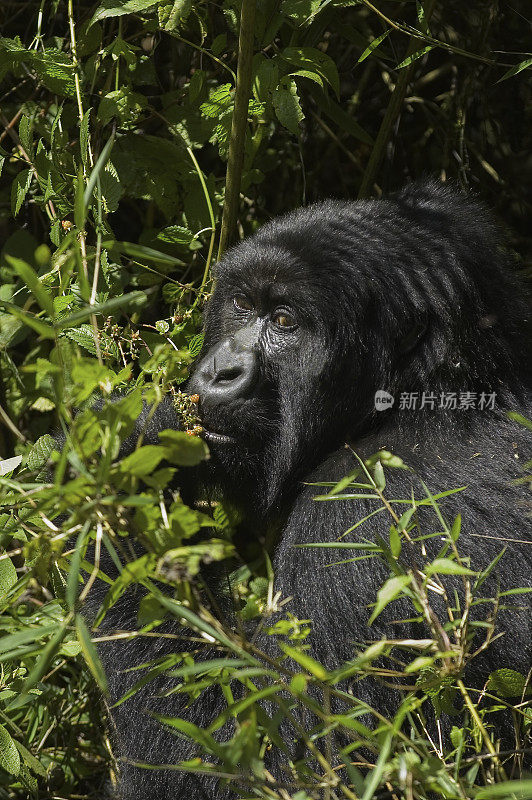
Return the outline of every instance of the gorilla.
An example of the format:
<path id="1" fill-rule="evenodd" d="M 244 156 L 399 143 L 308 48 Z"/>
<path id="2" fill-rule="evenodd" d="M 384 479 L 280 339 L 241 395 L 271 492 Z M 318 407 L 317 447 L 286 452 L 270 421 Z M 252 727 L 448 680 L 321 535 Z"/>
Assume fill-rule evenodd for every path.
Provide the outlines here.
<path id="1" fill-rule="evenodd" d="M 393 604 L 368 628 L 371 605 L 390 571 L 380 558 L 346 559 L 344 550 L 300 546 L 336 542 L 347 530 L 377 509 L 374 501 L 363 497 L 318 503 L 314 497 L 360 466 L 355 454 L 364 459 L 386 449 L 412 468 L 387 470 L 389 498 L 422 497 L 420 478 L 433 491 L 466 488 L 439 501 L 447 520 L 462 512 L 459 547 L 473 570 L 482 570 L 506 547 L 487 584 L 486 593 L 531 586 L 532 556 L 517 479 L 524 458 L 524 428 L 508 417 L 508 411 L 525 411 L 529 396 L 525 295 L 485 208 L 453 188 L 425 180 L 382 199 L 353 202 L 323 201 L 273 220 L 227 252 L 217 266 L 214 291 L 205 312 L 205 340 L 186 389 L 199 397 L 199 412 L 211 458 L 199 469 L 182 470 L 182 497 L 196 501 L 206 489 L 237 511 L 239 542 L 265 542 L 270 549 L 276 590 L 288 599 L 283 611 L 312 622 L 309 654 L 331 670 L 355 656 L 362 643 L 381 638 L 421 639 L 428 630 L 410 619 L 413 609 Z M 180 717 L 206 727 L 224 706 L 224 699 L 213 686 L 192 702 L 171 690 L 177 679 L 161 674 L 110 711 L 116 751 L 121 760 L 120 800 L 212 799 L 245 796 L 212 778 L 172 769 L 142 769 L 135 762 L 170 765 L 200 754 L 196 745 L 166 729 L 147 712 Z M 501 635 L 468 664 L 467 685 L 482 687 L 493 668 L 508 666 L 526 674 L 531 667 L 532 637 L 529 596 L 523 593 L 509 610 L 500 609 L 496 624 Z M 100 645 L 100 654 L 109 677 L 112 703 L 122 698 L 139 677 L 129 670 L 179 648 L 174 641 L 140 637 Z M 367 677 L 354 686 L 356 695 L 383 714 L 394 714 L 399 691 Z M 146 443 L 157 443 L 157 432 L 181 424 L 168 400 L 152 418 L 145 409 L 136 427 Z M 131 591 L 107 615 L 103 629 L 136 629 L 139 595 Z M 391 519 L 376 513 L 343 541 L 388 540 Z M 404 544 L 399 558 L 412 567 L 419 562 L 419 551 Z M 441 536 L 425 540 L 427 558 L 434 558 L 441 546 Z M 281 757 L 271 754 L 271 773 L 287 777 Z M 259 631 L 256 640 L 265 652 L 277 644 Z M 212 581 L 211 592 L 222 603 L 222 592 Z M 430 511 L 420 509 L 419 529 Z M 459 594 L 461 583 L 448 579 Z M 203 658 L 214 657 L 207 645 Z"/>

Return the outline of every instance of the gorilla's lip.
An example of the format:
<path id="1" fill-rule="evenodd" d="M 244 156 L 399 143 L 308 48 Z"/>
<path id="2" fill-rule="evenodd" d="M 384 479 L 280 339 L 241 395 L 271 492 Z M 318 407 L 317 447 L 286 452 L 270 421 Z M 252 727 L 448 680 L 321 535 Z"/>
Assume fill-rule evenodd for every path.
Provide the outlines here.
<path id="1" fill-rule="evenodd" d="M 205 439 L 215 444 L 225 444 L 234 443 L 235 439 L 230 436 L 205 429 L 204 434 Z"/>

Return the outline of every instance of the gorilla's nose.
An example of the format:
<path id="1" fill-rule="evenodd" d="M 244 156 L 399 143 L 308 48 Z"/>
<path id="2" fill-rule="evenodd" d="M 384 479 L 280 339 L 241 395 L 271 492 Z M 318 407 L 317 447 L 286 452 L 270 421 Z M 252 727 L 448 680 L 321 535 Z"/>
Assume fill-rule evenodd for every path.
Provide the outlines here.
<path id="1" fill-rule="evenodd" d="M 256 355 L 251 349 L 243 349 L 232 339 L 222 341 L 219 346 L 207 353 L 204 359 L 199 363 L 191 380 L 189 391 L 197 392 L 200 396 L 202 405 L 213 405 L 229 402 L 249 394 L 256 381 L 258 365 Z"/>

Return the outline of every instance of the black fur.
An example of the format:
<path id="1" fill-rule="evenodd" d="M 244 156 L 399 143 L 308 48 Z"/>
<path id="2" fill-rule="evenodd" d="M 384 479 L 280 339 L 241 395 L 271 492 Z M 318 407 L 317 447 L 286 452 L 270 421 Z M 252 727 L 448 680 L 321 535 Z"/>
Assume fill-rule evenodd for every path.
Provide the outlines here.
<path id="1" fill-rule="evenodd" d="M 327 201 L 276 219 L 227 253 L 218 267 L 216 287 L 205 317 L 205 345 L 188 389 L 200 392 L 205 429 L 233 437 L 221 444 L 212 436 L 207 481 L 241 511 L 244 536 L 265 541 L 276 535 L 273 557 L 277 589 L 292 599 L 285 609 L 312 622 L 311 654 L 330 668 L 355 655 L 355 643 L 382 636 L 420 637 L 420 626 L 393 625 L 385 614 L 368 630 L 369 607 L 388 572 L 377 558 L 328 568 L 332 551 L 294 548 L 301 543 L 333 541 L 375 507 L 370 501 L 314 502 L 315 489 L 307 481 L 338 480 L 357 464 L 346 442 L 364 458 L 383 448 L 398 454 L 435 492 L 466 485 L 468 489 L 441 502 L 449 521 L 459 509 L 463 518 L 460 548 L 480 570 L 507 544 L 497 575 L 501 588 L 531 585 L 532 547 L 514 542 L 529 537 L 517 488 L 511 484 L 525 458 L 522 429 L 506 417 L 507 410 L 526 411 L 528 343 L 523 296 L 486 212 L 478 203 L 436 183 L 415 184 L 386 199 L 352 203 Z M 182 714 L 199 725 L 206 725 L 224 704 L 213 688 L 185 710 L 182 696 L 159 697 L 173 682 L 162 677 L 111 712 L 118 755 L 154 763 L 173 763 L 196 754 L 197 748 L 163 729 L 144 713 L 147 708 L 171 715 Z M 214 780 L 172 771 L 147 771 L 124 765 L 120 792 L 123 800 L 168 800 L 230 796 Z M 481 686 L 494 666 L 508 666 L 526 673 L 530 667 L 532 634 L 529 611 L 500 614 L 499 625 L 508 632 L 473 663 L 467 681 Z M 255 361 L 253 376 L 243 392 L 223 403 L 224 391 L 209 398 L 213 350 L 249 328 Z M 139 675 L 122 671 L 172 648 L 156 638 L 108 645 L 101 649 L 115 701 Z M 399 410 L 400 392 L 444 392 L 497 393 L 494 410 Z M 360 696 L 385 713 L 396 706 L 396 693 L 366 679 L 355 688 Z M 408 498 L 414 484 L 418 498 L 423 493 L 413 473 L 395 469 L 389 473 L 390 496 Z M 108 625 L 135 628 L 138 599 L 134 594 L 114 612 Z M 275 330 L 267 316 L 278 306 L 293 314 L 299 327 L 289 331 Z M 390 520 L 380 514 L 355 531 L 354 537 L 388 533 Z M 378 413 L 374 407 L 374 393 L 382 388 L 396 397 L 393 408 Z M 175 422 L 168 406 L 155 421 L 152 433 Z M 235 306 L 233 299 L 245 295 L 260 315 Z M 529 604 L 524 594 L 518 605 Z"/>

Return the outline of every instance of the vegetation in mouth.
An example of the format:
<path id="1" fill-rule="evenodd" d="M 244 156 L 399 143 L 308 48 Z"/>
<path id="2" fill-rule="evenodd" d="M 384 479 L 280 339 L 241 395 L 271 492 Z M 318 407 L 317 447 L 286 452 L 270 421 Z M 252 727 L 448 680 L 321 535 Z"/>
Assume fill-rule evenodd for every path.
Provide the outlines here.
<path id="1" fill-rule="evenodd" d="M 195 394 L 190 395 L 178 389 L 174 394 L 173 399 L 173 405 L 186 433 L 191 436 L 200 436 L 204 431 L 198 412 L 199 395 Z"/>

